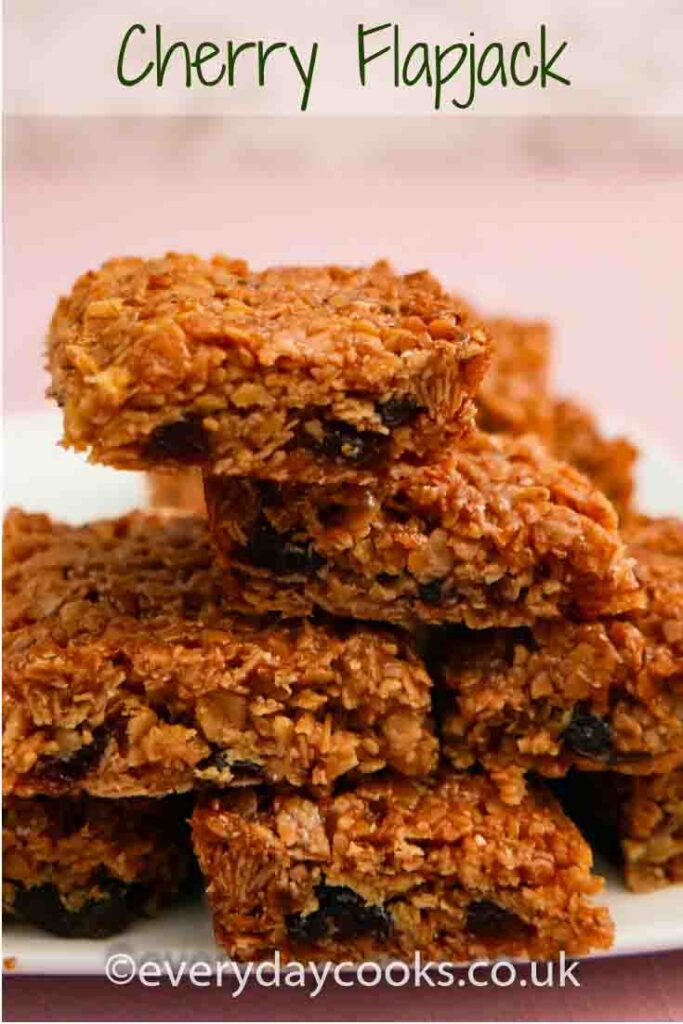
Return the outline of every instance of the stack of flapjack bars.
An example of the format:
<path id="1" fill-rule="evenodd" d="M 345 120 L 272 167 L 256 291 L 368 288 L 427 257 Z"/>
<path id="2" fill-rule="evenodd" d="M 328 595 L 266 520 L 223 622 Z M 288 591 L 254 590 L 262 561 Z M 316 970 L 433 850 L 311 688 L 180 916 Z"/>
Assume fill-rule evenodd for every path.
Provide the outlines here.
<path id="1" fill-rule="evenodd" d="M 643 890 L 683 878 L 683 523 L 639 515 L 631 498 L 635 449 L 625 439 L 605 440 L 582 405 L 555 398 L 549 383 L 550 339 L 544 323 L 487 319 L 425 272 L 399 275 L 384 261 L 366 268 L 290 267 L 253 271 L 241 260 L 172 254 L 159 259 L 118 258 L 81 277 L 55 310 L 46 344 L 51 396 L 63 408 L 64 444 L 107 466 L 150 472 L 155 507 L 76 527 L 14 509 L 6 517 L 4 576 L 4 888 L 6 913 L 65 935 L 108 935 L 185 891 L 198 861 L 220 946 L 235 960 L 281 955 L 332 961 L 422 955 L 452 961 L 503 955 L 545 958 L 607 948 L 614 937 L 608 911 L 591 900 L 603 883 L 592 871 L 592 849 L 553 791 L 556 786 L 587 834 L 620 843 L 628 885 Z"/>

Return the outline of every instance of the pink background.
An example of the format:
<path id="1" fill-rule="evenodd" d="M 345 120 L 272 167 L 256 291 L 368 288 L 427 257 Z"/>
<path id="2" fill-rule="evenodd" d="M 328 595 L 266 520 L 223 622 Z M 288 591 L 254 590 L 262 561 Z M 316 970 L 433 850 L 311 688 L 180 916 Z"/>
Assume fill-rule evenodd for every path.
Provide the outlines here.
<path id="1" fill-rule="evenodd" d="M 482 120 L 464 130 L 410 121 L 220 121 L 159 119 L 122 121 L 69 119 L 10 121 L 7 132 L 5 236 L 5 409 L 10 412 L 41 408 L 45 381 L 40 369 L 42 339 L 55 298 L 82 271 L 117 253 L 155 254 L 171 248 L 209 253 L 219 250 L 247 257 L 255 266 L 284 261 L 361 261 L 388 255 L 402 270 L 427 266 L 486 310 L 549 317 L 557 327 L 556 380 L 558 388 L 581 397 L 597 409 L 614 411 L 642 430 L 659 436 L 679 455 L 683 452 L 681 295 L 682 161 L 680 153 L 648 143 L 647 123 L 620 121 L 576 122 L 568 119 L 550 131 L 547 122 L 517 123 Z M 585 964 L 580 992 L 507 989 L 503 992 L 331 991 L 313 1002 L 302 995 L 255 990 L 235 1001 L 225 991 L 116 989 L 97 979 L 8 979 L 5 990 L 5 1020 L 297 1019 L 551 1020 L 680 1019 L 683 1002 L 683 953 Z"/>

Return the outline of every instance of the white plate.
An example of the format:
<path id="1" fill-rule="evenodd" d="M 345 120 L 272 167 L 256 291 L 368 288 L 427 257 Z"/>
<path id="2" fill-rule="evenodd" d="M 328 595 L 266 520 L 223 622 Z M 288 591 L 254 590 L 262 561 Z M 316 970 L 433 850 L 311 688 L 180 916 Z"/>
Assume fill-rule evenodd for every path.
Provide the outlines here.
<path id="1" fill-rule="evenodd" d="M 140 476 L 88 465 L 84 459 L 55 447 L 59 433 L 59 414 L 49 412 L 7 418 L 5 422 L 4 473 L 4 506 L 19 505 L 31 511 L 46 511 L 67 521 L 77 522 L 100 516 L 117 515 L 146 502 L 144 482 Z M 181 959 L 221 960 L 213 941 L 209 918 L 205 907 L 199 903 L 172 908 L 156 919 L 139 921 L 118 938 L 103 940 L 62 940 L 27 926 L 9 925 L 4 932 L 3 957 L 10 960 L 12 973 L 57 974 L 102 974 L 107 957 L 114 951 L 124 951 L 137 959 L 147 953 L 168 958 L 175 964 Z M 683 948 L 683 885 L 643 896 L 627 893 L 614 870 L 601 864 L 597 867 L 608 879 L 603 901 L 608 905 L 616 926 L 616 942 L 609 955 L 629 954 Z M 609 418 L 610 428 L 623 429 L 639 443 L 643 452 L 638 479 L 641 507 L 653 514 L 680 514 L 683 510 L 683 469 L 676 458 L 651 439 L 639 436 L 639 431 Z"/>

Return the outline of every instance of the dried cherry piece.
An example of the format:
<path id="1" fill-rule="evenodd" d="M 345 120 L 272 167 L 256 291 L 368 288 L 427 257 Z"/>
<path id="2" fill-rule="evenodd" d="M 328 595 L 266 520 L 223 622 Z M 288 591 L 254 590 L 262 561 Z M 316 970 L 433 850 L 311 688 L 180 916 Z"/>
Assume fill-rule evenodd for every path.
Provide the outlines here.
<path id="1" fill-rule="evenodd" d="M 200 771 L 214 768 L 220 773 L 228 771 L 233 775 L 248 775 L 256 779 L 265 779 L 267 775 L 264 767 L 254 762 L 238 759 L 232 760 L 228 751 L 216 750 L 203 760 L 197 766 Z"/>
<path id="2" fill-rule="evenodd" d="M 318 910 L 307 915 L 297 914 L 287 915 L 286 920 L 287 931 L 292 940 L 299 943 L 311 943 L 322 939 L 328 935 L 329 931 L 328 926 L 329 922 L 324 914 Z"/>
<path id="3" fill-rule="evenodd" d="M 606 721 L 583 707 L 577 707 L 574 711 L 571 719 L 563 733 L 564 744 L 575 753 L 591 758 L 602 760 L 609 759 L 613 752 L 611 727 Z"/>
<path id="4" fill-rule="evenodd" d="M 414 397 L 409 395 L 398 397 L 394 397 L 378 405 L 378 412 L 384 425 L 390 428 L 393 428 L 406 423 L 414 419 L 422 411 L 422 408 Z"/>
<path id="5" fill-rule="evenodd" d="M 370 431 L 360 431 L 351 425 L 340 421 L 331 421 L 324 424 L 324 434 L 322 440 L 312 442 L 312 447 L 327 457 L 358 465 L 362 465 L 378 455 L 381 448 L 387 442 L 383 435 Z"/>
<path id="6" fill-rule="evenodd" d="M 103 726 L 94 731 L 92 742 L 84 745 L 71 754 L 44 759 L 38 766 L 36 773 L 41 780 L 55 785 L 68 787 L 74 783 L 81 780 L 99 763 L 105 748 L 110 731 Z"/>
<path id="7" fill-rule="evenodd" d="M 386 938 L 392 928 L 392 919 L 385 907 L 368 903 L 348 886 L 331 886 L 322 881 L 316 887 L 315 891 L 319 906 L 317 910 L 307 915 L 296 914 L 288 916 L 287 925 L 290 936 L 296 941 L 311 942 L 325 938 L 336 937 L 346 940 L 365 934 L 371 934 L 381 940 Z"/>
<path id="8" fill-rule="evenodd" d="M 108 876 L 97 880 L 97 886 L 102 892 L 102 898 L 85 901 L 77 910 L 70 910 L 63 903 L 57 888 L 50 883 L 28 888 L 18 888 L 13 903 L 14 915 L 20 920 L 30 923 L 59 936 L 71 938 L 104 938 L 122 931 L 140 912 L 149 895 L 148 887 L 137 883 L 127 885 Z"/>
<path id="9" fill-rule="evenodd" d="M 189 465 L 205 462 L 210 453 L 209 435 L 202 425 L 201 418 L 194 416 L 157 426 L 151 433 L 146 443 L 144 455 L 153 461 L 174 461 Z"/>
<path id="10" fill-rule="evenodd" d="M 292 539 L 291 535 L 279 533 L 262 517 L 257 523 L 250 537 L 245 549 L 246 556 L 253 565 L 281 575 L 297 574 L 310 575 L 323 565 L 324 560 L 315 550 L 311 542 L 299 542 Z"/>

